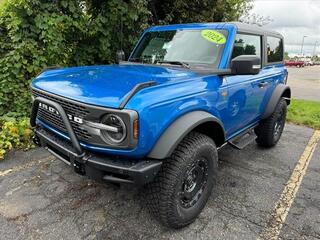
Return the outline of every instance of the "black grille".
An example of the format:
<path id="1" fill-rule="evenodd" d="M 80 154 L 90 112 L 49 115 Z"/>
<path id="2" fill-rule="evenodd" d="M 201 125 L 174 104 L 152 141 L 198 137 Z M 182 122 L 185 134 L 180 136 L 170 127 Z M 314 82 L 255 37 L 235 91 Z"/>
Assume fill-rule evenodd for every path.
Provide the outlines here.
<path id="1" fill-rule="evenodd" d="M 89 111 L 87 110 L 85 106 L 78 105 L 71 102 L 67 100 L 63 99 L 32 89 L 32 94 L 36 97 L 42 97 L 53 101 L 60 104 L 67 114 L 84 119 L 88 115 Z M 52 113 L 39 107 L 38 113 L 37 117 L 57 129 L 67 134 L 67 131 L 61 118 L 59 115 Z M 75 133 L 79 139 L 85 141 L 91 138 L 91 136 L 88 132 L 82 128 L 80 124 L 72 120 L 69 120 L 72 126 Z"/>

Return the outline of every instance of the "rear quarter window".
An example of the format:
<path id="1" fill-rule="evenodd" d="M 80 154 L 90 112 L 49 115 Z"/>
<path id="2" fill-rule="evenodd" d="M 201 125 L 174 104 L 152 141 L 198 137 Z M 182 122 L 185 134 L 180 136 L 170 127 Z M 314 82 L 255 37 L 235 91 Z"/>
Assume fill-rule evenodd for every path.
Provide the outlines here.
<path id="1" fill-rule="evenodd" d="M 267 39 L 267 62 L 269 63 L 278 62 L 282 62 L 283 60 L 283 40 L 280 38 L 268 36 Z"/>

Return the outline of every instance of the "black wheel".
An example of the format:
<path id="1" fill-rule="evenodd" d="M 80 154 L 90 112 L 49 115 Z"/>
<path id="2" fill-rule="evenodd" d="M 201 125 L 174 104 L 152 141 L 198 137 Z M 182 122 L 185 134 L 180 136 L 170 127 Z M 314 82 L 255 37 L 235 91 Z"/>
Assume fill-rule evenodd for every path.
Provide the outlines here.
<path id="1" fill-rule="evenodd" d="M 161 169 L 154 182 L 147 186 L 147 203 L 152 213 L 166 226 L 174 228 L 181 228 L 193 222 L 204 207 L 211 194 L 214 185 L 216 174 L 218 159 L 216 147 L 212 139 L 202 134 L 196 132 L 192 132 L 180 143 L 170 158 L 166 159 Z"/>
<path id="2" fill-rule="evenodd" d="M 285 100 L 286 99 L 281 99 L 278 103 L 275 110 L 271 116 L 266 119 L 261 121 L 257 127 L 255 128 L 255 132 L 257 136 L 256 142 L 261 146 L 266 147 L 271 147 L 277 144 L 282 134 L 285 125 L 287 110 L 287 104 Z"/>

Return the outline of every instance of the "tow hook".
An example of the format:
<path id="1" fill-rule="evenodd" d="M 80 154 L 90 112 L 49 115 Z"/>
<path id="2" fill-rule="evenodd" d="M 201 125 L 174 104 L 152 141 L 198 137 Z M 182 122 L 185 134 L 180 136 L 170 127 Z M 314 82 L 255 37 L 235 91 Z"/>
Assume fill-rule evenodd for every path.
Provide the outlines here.
<path id="1" fill-rule="evenodd" d="M 77 161 L 74 161 L 74 171 L 80 175 L 85 175 L 85 169 L 84 165 Z"/>
<path id="2" fill-rule="evenodd" d="M 38 146 L 41 146 L 39 137 L 37 135 L 33 135 L 32 139 L 34 144 Z"/>

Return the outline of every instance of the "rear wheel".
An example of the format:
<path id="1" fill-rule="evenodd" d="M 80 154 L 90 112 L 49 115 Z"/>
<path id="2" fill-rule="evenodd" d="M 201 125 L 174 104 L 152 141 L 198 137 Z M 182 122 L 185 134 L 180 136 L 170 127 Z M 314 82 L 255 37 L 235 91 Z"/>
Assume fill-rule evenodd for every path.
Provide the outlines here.
<path id="1" fill-rule="evenodd" d="M 181 228 L 193 222 L 204 207 L 211 194 L 216 175 L 218 157 L 216 147 L 212 139 L 200 133 L 192 132 L 181 142 L 173 153 L 171 157 L 165 160 L 161 169 L 154 182 L 147 186 L 147 203 L 152 213 L 164 224 L 169 227 L 176 228 Z"/>
<path id="2" fill-rule="evenodd" d="M 255 132 L 257 136 L 256 142 L 261 146 L 266 147 L 271 147 L 277 144 L 282 134 L 285 125 L 287 109 L 287 104 L 285 100 L 286 99 L 281 98 L 281 99 L 278 103 L 275 110 L 271 116 L 266 119 L 261 121 L 257 127 L 255 128 Z"/>

